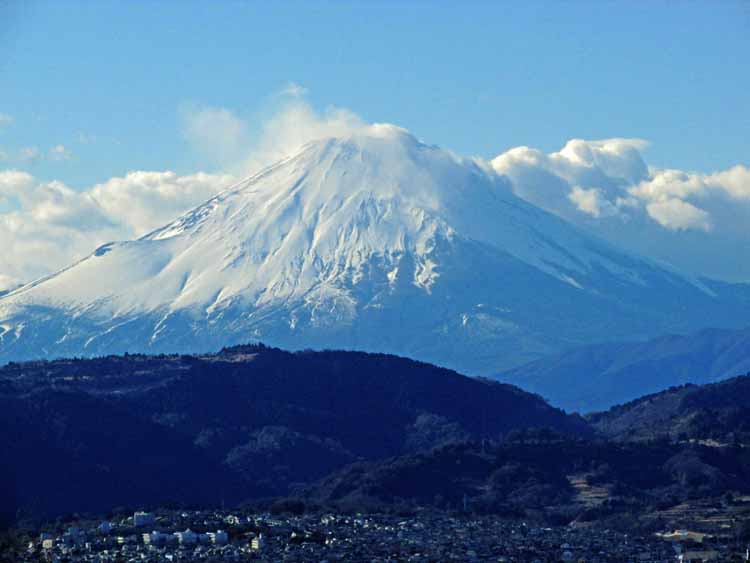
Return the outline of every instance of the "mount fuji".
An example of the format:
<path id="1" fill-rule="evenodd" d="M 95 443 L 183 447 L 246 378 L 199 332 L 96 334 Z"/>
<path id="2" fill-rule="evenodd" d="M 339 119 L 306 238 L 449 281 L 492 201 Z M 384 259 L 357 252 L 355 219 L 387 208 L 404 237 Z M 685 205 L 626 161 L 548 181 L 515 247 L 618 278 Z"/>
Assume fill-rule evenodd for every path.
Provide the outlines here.
<path id="1" fill-rule="evenodd" d="M 406 131 L 391 125 L 371 125 L 345 137 L 309 142 L 300 152 L 239 183 L 167 225 L 137 240 L 106 244 L 75 265 L 0 296 L 0 362 L 48 357 L 136 352 L 200 352 L 256 340 L 287 348 L 342 348 L 397 353 L 475 374 L 495 373 L 573 346 L 611 340 L 635 339 L 711 326 L 740 327 L 750 311 L 750 292 L 747 287 L 697 279 L 616 248 L 515 196 L 509 181 L 482 162 L 461 158 L 437 147 L 424 144 Z"/>

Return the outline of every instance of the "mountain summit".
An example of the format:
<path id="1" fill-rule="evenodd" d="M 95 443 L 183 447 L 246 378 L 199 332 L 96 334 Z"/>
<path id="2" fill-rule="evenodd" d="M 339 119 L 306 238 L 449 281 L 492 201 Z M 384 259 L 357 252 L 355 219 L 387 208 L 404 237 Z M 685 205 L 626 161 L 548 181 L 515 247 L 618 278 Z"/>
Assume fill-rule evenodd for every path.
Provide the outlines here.
<path id="1" fill-rule="evenodd" d="M 692 280 L 676 272 L 618 250 L 515 196 L 508 181 L 485 165 L 420 142 L 407 131 L 392 125 L 370 125 L 346 137 L 320 140 L 234 186 L 171 223 L 135 241 L 106 244 L 73 266 L 0 297 L 0 361 L 69 355 L 89 355 L 131 351 L 203 351 L 257 339 L 289 348 L 322 347 L 351 348 L 402 354 L 475 373 L 494 372 L 573 345 L 605 340 L 651 336 L 667 330 L 686 330 L 710 324 L 733 326 L 742 322 L 750 307 L 736 296 L 745 290 L 716 282 Z"/>

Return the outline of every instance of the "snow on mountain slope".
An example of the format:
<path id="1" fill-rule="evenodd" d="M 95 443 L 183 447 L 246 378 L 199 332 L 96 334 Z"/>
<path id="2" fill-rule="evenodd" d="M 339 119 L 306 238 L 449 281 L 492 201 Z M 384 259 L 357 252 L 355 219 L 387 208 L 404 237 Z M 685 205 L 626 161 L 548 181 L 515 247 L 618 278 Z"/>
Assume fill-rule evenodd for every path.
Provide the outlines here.
<path id="1" fill-rule="evenodd" d="M 254 338 L 289 347 L 352 347 L 405 354 L 468 371 L 490 372 L 574 344 L 618 337 L 648 336 L 662 329 L 691 328 L 706 308 L 715 310 L 718 323 L 733 324 L 734 306 L 703 284 L 618 251 L 513 195 L 506 180 L 481 164 L 421 143 L 406 131 L 391 125 L 371 125 L 348 137 L 312 142 L 297 154 L 236 185 L 173 222 L 137 240 L 105 245 L 78 264 L 0 297 L 0 361 L 67 354 L 98 354 L 112 352 L 206 350 Z M 697 305 L 695 311 L 684 312 L 686 302 Z"/>

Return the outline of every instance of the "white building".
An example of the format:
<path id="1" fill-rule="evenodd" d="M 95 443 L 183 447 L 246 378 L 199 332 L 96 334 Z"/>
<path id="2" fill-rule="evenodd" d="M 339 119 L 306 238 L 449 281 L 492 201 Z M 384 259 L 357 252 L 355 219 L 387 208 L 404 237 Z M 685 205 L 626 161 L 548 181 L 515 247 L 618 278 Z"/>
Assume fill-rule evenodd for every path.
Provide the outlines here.
<path id="1" fill-rule="evenodd" d="M 264 548 L 265 542 L 264 538 L 262 534 L 259 534 L 259 535 L 252 539 L 251 543 L 250 545 L 252 550 L 256 551 L 260 551 Z"/>
<path id="2" fill-rule="evenodd" d="M 53 549 L 55 545 L 55 540 L 53 539 L 44 539 L 42 542 L 42 548 L 45 549 Z"/>
<path id="3" fill-rule="evenodd" d="M 166 543 L 170 535 L 157 531 L 153 531 L 150 533 L 145 533 L 142 535 L 143 543 L 149 545 L 162 545 Z"/>
<path id="4" fill-rule="evenodd" d="M 224 545 L 228 543 L 228 535 L 225 531 L 219 530 L 216 532 L 208 532 L 208 536 L 211 543 L 219 545 Z"/>
<path id="5" fill-rule="evenodd" d="M 193 545 L 197 543 L 198 538 L 197 534 L 193 532 L 189 529 L 188 529 L 183 532 L 175 532 L 174 534 L 177 538 L 180 544 L 185 545 Z"/>

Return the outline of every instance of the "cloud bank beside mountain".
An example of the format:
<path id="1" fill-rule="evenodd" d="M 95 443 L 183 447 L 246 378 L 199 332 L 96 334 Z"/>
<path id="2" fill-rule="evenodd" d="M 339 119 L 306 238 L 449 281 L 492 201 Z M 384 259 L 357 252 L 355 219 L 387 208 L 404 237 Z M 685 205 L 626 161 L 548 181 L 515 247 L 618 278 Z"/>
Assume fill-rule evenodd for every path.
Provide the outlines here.
<path id="1" fill-rule="evenodd" d="M 509 178 L 517 195 L 584 228 L 590 229 L 607 239 L 633 251 L 670 263 L 693 274 L 735 280 L 750 280 L 750 266 L 737 259 L 750 242 L 750 168 L 740 164 L 724 171 L 705 173 L 659 168 L 647 165 L 641 153 L 648 143 L 640 139 L 612 139 L 591 141 L 572 139 L 559 151 L 548 154 L 530 147 L 516 147 L 492 159 L 493 169 Z"/>
<path id="2" fill-rule="evenodd" d="M 188 209 L 201 203 L 232 183 L 234 179 L 231 175 L 198 173 L 179 177 L 175 172 L 131 172 L 123 177 L 116 177 L 80 193 L 58 181 L 46 182 L 18 170 L 0 171 L 0 239 L 4 243 L 0 259 L 0 291 L 59 269 L 85 256 L 98 246 L 106 242 L 137 237 L 167 222 Z"/>

